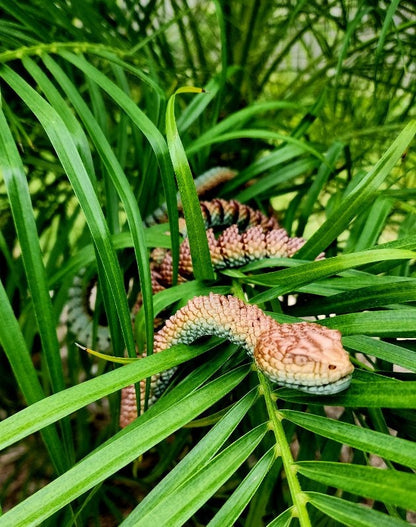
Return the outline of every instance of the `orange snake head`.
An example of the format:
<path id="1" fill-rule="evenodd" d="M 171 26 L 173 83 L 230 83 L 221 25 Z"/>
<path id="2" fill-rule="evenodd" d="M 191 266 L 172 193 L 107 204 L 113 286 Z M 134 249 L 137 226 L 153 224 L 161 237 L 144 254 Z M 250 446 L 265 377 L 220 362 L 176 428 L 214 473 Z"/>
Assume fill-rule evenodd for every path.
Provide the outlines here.
<path id="1" fill-rule="evenodd" d="M 333 394 L 343 390 L 349 386 L 354 368 L 350 361 L 349 356 L 342 345 L 340 332 L 312 323 L 303 322 L 294 324 L 282 324 L 277 327 L 266 331 L 259 336 L 254 352 L 254 358 L 257 365 L 269 379 L 282 385 L 315 394 Z"/>

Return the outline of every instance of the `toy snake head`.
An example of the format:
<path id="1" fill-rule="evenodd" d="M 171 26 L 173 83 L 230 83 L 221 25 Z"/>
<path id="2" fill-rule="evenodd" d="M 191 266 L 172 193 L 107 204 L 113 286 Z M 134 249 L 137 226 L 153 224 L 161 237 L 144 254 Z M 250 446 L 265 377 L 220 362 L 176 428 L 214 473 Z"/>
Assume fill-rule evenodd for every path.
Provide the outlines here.
<path id="1" fill-rule="evenodd" d="M 292 387 L 313 394 L 334 394 L 347 388 L 351 380 L 351 375 L 354 369 L 345 350 L 342 345 L 339 331 L 326 328 L 317 324 L 304 322 L 293 324 L 281 324 L 265 332 L 259 337 L 254 352 L 254 357 L 257 365 L 265 374 L 272 381 L 288 387 Z"/>

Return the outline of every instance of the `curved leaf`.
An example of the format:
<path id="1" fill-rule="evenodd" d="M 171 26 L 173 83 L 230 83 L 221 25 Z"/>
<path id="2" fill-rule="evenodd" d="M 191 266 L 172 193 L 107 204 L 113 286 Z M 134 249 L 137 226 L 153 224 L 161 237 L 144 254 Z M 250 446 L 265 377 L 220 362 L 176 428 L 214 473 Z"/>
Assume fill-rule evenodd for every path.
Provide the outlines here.
<path id="1" fill-rule="evenodd" d="M 175 171 L 182 203 L 192 257 L 193 272 L 196 279 L 212 279 L 214 278 L 208 244 L 205 232 L 205 226 L 201 214 L 198 197 L 184 149 L 177 130 L 174 112 L 175 96 L 180 93 L 201 93 L 203 90 L 199 88 L 181 88 L 169 99 L 166 112 L 166 132 L 169 149 Z"/>
<path id="2" fill-rule="evenodd" d="M 346 491 L 363 496 L 408 509 L 412 509 L 416 500 L 416 475 L 414 474 L 385 469 L 379 469 L 374 467 L 326 462 L 320 462 L 306 461 L 296 463 L 297 468 L 300 473 L 309 478 L 320 482 L 332 487 L 340 488 Z"/>
<path id="3" fill-rule="evenodd" d="M 308 413 L 291 410 L 280 410 L 281 414 L 287 419 L 315 433 L 339 442 L 347 444 L 366 452 L 369 452 L 390 460 L 412 468 L 416 468 L 416 443 L 386 434 L 363 428 L 354 425 Z"/>
<path id="4" fill-rule="evenodd" d="M 235 387 L 246 376 L 246 369 L 240 369 L 213 382 L 169 408 L 164 412 L 157 414 L 151 419 L 145 419 L 142 427 L 140 418 L 117 436 L 107 445 L 90 454 L 76 465 L 52 482 L 0 517 L 0 526 L 5 527 L 11 525 L 21 527 L 42 522 L 65 505 L 84 493 L 133 460 L 179 428 L 194 418 Z M 127 365 L 125 369 L 129 368 L 135 365 Z M 148 360 L 154 359 L 152 355 Z"/>
<path id="5" fill-rule="evenodd" d="M 347 501 L 334 496 L 327 495 L 311 492 L 306 492 L 311 504 L 335 520 L 350 527 L 373 527 L 376 525 L 380 527 L 402 527 L 409 525 L 406 521 L 390 516 L 388 516 L 378 511 L 370 509 L 368 506 Z"/>

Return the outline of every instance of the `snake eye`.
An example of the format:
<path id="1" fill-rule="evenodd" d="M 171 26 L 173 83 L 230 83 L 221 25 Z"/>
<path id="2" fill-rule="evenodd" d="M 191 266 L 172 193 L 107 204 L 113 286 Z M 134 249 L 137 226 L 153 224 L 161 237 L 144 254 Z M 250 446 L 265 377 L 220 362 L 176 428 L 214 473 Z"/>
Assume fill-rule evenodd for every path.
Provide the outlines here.
<path id="1" fill-rule="evenodd" d="M 338 367 L 336 365 L 330 364 L 328 365 L 328 369 L 333 370 L 334 370 Z"/>
<path id="2" fill-rule="evenodd" d="M 304 355 L 296 355 L 293 360 L 295 364 L 300 365 L 302 365 L 308 363 L 309 361 L 308 357 Z"/>

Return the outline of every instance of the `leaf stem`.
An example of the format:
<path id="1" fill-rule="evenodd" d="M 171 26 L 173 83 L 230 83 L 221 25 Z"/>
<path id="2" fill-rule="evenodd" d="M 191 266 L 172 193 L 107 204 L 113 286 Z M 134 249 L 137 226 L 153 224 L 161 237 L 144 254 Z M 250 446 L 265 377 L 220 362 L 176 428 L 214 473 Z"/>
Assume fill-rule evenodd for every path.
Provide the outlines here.
<path id="1" fill-rule="evenodd" d="M 287 479 L 289 488 L 293 503 L 293 508 L 292 517 L 298 517 L 301 527 L 312 527 L 306 506 L 308 499 L 307 495 L 301 489 L 296 473 L 296 467 L 282 424 L 283 417 L 277 409 L 276 404 L 277 397 L 272 393 L 269 382 L 261 372 L 257 371 L 260 382 L 260 386 L 261 392 L 264 397 L 268 414 L 270 419 L 270 426 L 276 438 L 276 456 L 281 456 L 283 465 Z"/>

